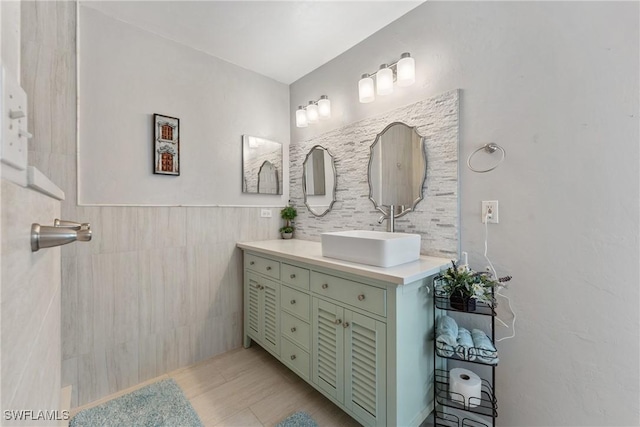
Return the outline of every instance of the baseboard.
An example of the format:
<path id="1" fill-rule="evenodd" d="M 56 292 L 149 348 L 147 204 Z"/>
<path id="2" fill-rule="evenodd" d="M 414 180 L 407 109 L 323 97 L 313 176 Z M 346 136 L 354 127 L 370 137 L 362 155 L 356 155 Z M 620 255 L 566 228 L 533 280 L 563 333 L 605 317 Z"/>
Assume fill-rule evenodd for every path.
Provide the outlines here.
<path id="1" fill-rule="evenodd" d="M 72 384 L 62 388 L 60 394 L 60 409 L 62 413 L 66 413 L 70 414 L 71 407 L 72 391 Z M 59 427 L 68 427 L 70 419 L 61 419 L 59 422 Z"/>

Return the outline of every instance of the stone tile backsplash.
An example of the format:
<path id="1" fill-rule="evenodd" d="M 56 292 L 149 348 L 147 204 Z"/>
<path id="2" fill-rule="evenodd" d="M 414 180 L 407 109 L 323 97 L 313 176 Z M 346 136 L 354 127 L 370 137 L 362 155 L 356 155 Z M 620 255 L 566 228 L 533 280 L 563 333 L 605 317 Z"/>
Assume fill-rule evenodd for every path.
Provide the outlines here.
<path id="1" fill-rule="evenodd" d="M 422 235 L 421 252 L 426 255 L 449 257 L 457 257 L 459 248 L 458 179 L 459 90 L 453 90 L 428 99 L 350 124 L 340 129 L 328 132 L 305 141 L 290 144 L 290 199 L 297 208 L 296 238 L 319 241 L 321 232 L 357 229 L 386 231 L 386 223 L 377 224 L 381 215 L 368 198 L 369 190 L 367 177 L 370 148 L 379 132 L 392 122 L 401 122 L 415 127 L 426 143 L 427 165 L 427 177 L 423 189 L 424 199 L 417 205 L 416 210 L 396 220 L 396 231 L 415 233 Z M 334 155 L 337 174 L 337 200 L 331 212 L 321 218 L 313 216 L 304 205 L 302 186 L 302 164 L 307 153 L 316 144 L 326 148 Z"/>

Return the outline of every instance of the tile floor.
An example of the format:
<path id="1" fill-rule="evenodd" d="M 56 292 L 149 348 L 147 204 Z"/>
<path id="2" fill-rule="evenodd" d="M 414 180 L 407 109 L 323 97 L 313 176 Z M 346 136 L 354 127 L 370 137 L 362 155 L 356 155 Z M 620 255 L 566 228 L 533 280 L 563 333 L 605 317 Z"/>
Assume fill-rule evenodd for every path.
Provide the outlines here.
<path id="1" fill-rule="evenodd" d="M 311 415 L 319 426 L 359 426 L 357 422 L 261 348 L 254 344 L 251 348 L 234 350 L 192 366 L 175 371 L 74 410 L 72 415 L 78 411 L 130 392 L 147 384 L 166 378 L 173 378 L 182 389 L 206 427 L 241 426 L 246 427 L 275 425 L 296 411 L 303 411 Z"/>

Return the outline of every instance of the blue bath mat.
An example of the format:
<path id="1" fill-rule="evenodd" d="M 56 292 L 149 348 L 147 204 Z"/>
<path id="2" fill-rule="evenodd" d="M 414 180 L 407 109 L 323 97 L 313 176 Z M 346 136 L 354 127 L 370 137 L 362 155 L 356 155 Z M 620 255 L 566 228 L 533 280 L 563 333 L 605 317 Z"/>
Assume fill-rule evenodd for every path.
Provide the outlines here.
<path id="1" fill-rule="evenodd" d="M 303 412 L 296 412 L 278 424 L 276 427 L 318 427 L 317 423 L 307 414 Z"/>
<path id="2" fill-rule="evenodd" d="M 70 420 L 70 427 L 119 426 L 154 427 L 172 427 L 176 426 L 191 427 L 199 427 L 203 426 L 198 416 L 178 385 L 171 379 L 166 379 L 142 388 L 94 407 L 82 410 Z"/>

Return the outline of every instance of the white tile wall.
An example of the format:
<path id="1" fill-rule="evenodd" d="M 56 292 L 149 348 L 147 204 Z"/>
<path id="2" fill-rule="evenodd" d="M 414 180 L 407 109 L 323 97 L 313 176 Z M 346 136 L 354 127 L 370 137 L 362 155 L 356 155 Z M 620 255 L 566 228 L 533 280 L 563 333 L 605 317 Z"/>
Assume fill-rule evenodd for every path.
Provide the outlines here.
<path id="1" fill-rule="evenodd" d="M 3 425 L 28 425 L 34 422 L 12 422 L 4 419 L 4 410 L 59 410 L 61 359 L 60 248 L 43 249 L 33 254 L 30 245 L 30 231 L 32 223 L 51 224 L 60 213 L 60 202 L 42 194 L 2 179 L 1 189 L 2 199 L 1 227 L 2 231 L 1 247 L 2 267 L 0 295 L 2 307 L 0 312 L 1 336 L 0 350 L 1 368 L 1 406 L 3 417 Z"/>

